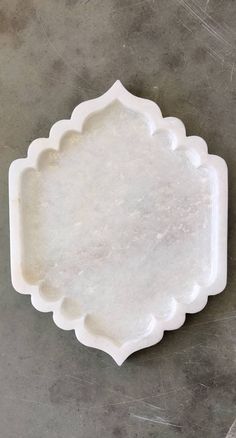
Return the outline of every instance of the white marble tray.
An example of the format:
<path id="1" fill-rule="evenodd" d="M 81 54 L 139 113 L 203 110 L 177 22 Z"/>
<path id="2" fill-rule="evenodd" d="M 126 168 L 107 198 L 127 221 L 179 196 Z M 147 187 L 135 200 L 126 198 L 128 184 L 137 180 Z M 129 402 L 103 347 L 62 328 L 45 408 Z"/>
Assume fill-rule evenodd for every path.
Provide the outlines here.
<path id="1" fill-rule="evenodd" d="M 133 352 L 159 342 L 165 330 L 178 329 L 184 322 L 186 313 L 199 312 L 206 304 L 208 296 L 222 292 L 226 283 L 227 219 L 227 169 L 224 159 L 208 154 L 206 142 L 198 137 L 186 137 L 184 125 L 180 120 L 171 117 L 163 118 L 159 107 L 153 102 L 133 96 L 117 81 L 105 94 L 96 99 L 85 102 L 76 107 L 70 120 L 59 121 L 52 127 L 49 137 L 34 140 L 29 148 L 27 158 L 16 160 L 11 165 L 9 173 L 11 256 L 12 281 L 15 289 L 22 294 L 30 294 L 33 306 L 43 312 L 52 311 L 55 324 L 64 329 L 74 329 L 78 340 L 84 344 L 107 351 L 119 365 Z"/>

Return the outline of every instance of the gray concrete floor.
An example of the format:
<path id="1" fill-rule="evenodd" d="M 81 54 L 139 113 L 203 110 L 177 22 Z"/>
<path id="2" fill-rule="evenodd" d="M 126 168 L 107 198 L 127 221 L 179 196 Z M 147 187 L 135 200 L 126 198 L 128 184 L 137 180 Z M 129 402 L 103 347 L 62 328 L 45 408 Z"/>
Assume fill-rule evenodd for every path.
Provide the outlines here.
<path id="1" fill-rule="evenodd" d="M 236 169 L 236 145 L 235 141 L 236 97 L 236 2 L 232 0 L 44 0 L 1 0 L 0 9 L 0 165 L 0 395 L 0 438 L 91 438 L 96 437 L 159 438 L 221 438 L 226 436 L 236 416 L 236 348 L 236 296 L 235 291 L 236 273 L 236 238 L 235 215 Z M 120 369 L 106 353 L 84 347 L 77 342 L 73 333 L 60 330 L 54 325 L 50 314 L 40 314 L 32 308 L 29 298 L 15 293 L 10 282 L 7 176 L 10 161 L 25 155 L 30 141 L 39 136 L 47 136 L 50 126 L 59 119 L 68 118 L 75 105 L 83 100 L 101 95 L 118 77 L 131 92 L 156 101 L 165 114 L 180 117 L 186 125 L 188 134 L 200 135 L 207 140 L 210 152 L 221 155 L 228 162 L 230 187 L 229 218 L 229 272 L 227 289 L 221 295 L 211 298 L 206 308 L 199 314 L 187 317 L 185 325 L 176 332 L 167 333 L 160 344 L 132 355 Z"/>

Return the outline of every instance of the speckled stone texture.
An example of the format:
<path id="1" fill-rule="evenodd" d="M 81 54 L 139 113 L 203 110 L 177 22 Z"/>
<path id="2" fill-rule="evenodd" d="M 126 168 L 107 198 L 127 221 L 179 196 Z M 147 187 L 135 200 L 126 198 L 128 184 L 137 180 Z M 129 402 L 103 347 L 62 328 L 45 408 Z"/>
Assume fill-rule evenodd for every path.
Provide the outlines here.
<path id="1" fill-rule="evenodd" d="M 230 0 L 135 0 L 78 1 L 74 0 L 2 0 L 0 7 L 0 133 L 1 166 L 0 173 L 0 346 L 0 414 L 1 434 L 2 438 L 113 438 L 193 438 L 198 437 L 221 438 L 226 436 L 236 416 L 235 364 L 236 314 L 236 250 L 235 203 L 236 181 L 236 162 L 235 133 L 236 107 L 235 34 L 236 4 Z M 10 162 L 25 155 L 30 141 L 37 137 L 47 136 L 50 126 L 57 120 L 69 117 L 72 110 L 80 101 L 99 96 L 106 90 L 119 78 L 132 93 L 157 101 L 165 115 L 177 116 L 184 121 L 189 135 L 201 135 L 208 143 L 210 152 L 222 156 L 229 166 L 230 197 L 229 202 L 229 266 L 228 287 L 224 293 L 210 299 L 206 308 L 198 315 L 188 316 L 185 325 L 176 332 L 167 333 L 159 345 L 133 354 L 120 369 L 107 354 L 79 345 L 72 333 L 59 330 L 54 324 L 50 315 L 38 313 L 32 307 L 27 296 L 21 296 L 13 291 L 10 280 L 7 175 Z"/>

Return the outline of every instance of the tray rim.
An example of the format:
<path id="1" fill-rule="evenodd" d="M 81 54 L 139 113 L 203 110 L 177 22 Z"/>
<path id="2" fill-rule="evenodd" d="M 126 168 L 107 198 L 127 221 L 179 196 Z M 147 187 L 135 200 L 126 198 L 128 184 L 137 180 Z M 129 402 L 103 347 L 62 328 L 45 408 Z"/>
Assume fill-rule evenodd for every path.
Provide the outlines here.
<path id="1" fill-rule="evenodd" d="M 103 350 L 112 356 L 118 365 L 122 364 L 129 355 L 136 351 L 158 343 L 162 338 L 165 330 L 174 330 L 183 325 L 187 313 L 196 313 L 204 308 L 210 295 L 215 295 L 223 291 L 226 285 L 227 277 L 227 220 L 228 198 L 228 172 L 225 160 L 219 156 L 208 154 L 207 144 L 201 137 L 195 136 L 187 137 L 184 125 L 178 118 L 172 117 L 163 118 L 160 108 L 156 103 L 150 100 L 134 96 L 117 80 L 111 88 L 102 96 L 80 103 L 73 111 L 70 119 L 58 121 L 52 126 L 48 138 L 38 138 L 29 145 L 27 157 L 18 159 L 12 162 L 9 169 L 9 206 L 11 277 L 13 286 L 18 293 L 31 295 L 32 305 L 41 312 L 53 312 L 53 319 L 56 325 L 65 330 L 75 330 L 76 337 L 82 344 Z M 55 301 L 46 301 L 40 293 L 38 285 L 28 283 L 24 278 L 21 267 L 22 254 L 20 200 L 20 180 L 22 173 L 28 168 L 37 168 L 37 162 L 40 155 L 47 150 L 59 150 L 62 137 L 69 131 L 82 133 L 85 121 L 92 115 L 104 109 L 117 100 L 127 108 L 142 114 L 147 118 L 151 135 L 155 134 L 159 130 L 167 130 L 171 133 L 173 141 L 173 150 L 185 149 L 190 160 L 195 167 L 205 166 L 211 170 L 214 181 L 214 201 L 213 209 L 214 223 L 212 235 L 214 251 L 214 268 L 209 282 L 205 284 L 195 283 L 194 288 L 194 300 L 188 304 L 182 304 L 173 297 L 173 309 L 168 318 L 158 320 L 152 315 L 150 325 L 143 336 L 126 342 L 122 345 L 118 345 L 108 337 L 93 334 L 86 327 L 87 314 L 79 319 L 71 319 L 63 311 L 62 305 L 65 296 Z"/>

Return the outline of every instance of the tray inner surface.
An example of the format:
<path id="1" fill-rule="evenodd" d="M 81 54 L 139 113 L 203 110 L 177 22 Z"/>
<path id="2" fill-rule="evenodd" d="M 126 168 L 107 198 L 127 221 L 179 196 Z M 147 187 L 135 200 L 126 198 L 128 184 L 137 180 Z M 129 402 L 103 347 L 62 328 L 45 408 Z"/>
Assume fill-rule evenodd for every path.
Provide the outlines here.
<path id="1" fill-rule="evenodd" d="M 28 169 L 23 173 L 21 181 L 21 194 L 23 261 L 22 268 L 25 279 L 30 283 L 40 285 L 40 293 L 48 300 L 55 300 L 62 296 L 68 297 L 66 311 L 72 319 L 88 314 L 86 323 L 91 331 L 108 336 L 118 343 L 141 336 L 148 330 L 152 314 L 160 318 L 168 317 L 173 305 L 173 297 L 183 302 L 191 302 L 194 283 L 208 280 L 211 273 L 211 237 L 212 217 L 211 176 L 205 167 L 195 168 L 183 150 L 172 151 L 170 133 L 161 131 L 151 136 L 148 121 L 142 116 L 127 109 L 119 103 L 115 103 L 104 110 L 90 117 L 85 123 L 82 134 L 70 131 L 62 139 L 59 152 L 51 150 L 40 155 L 37 169 Z"/>

